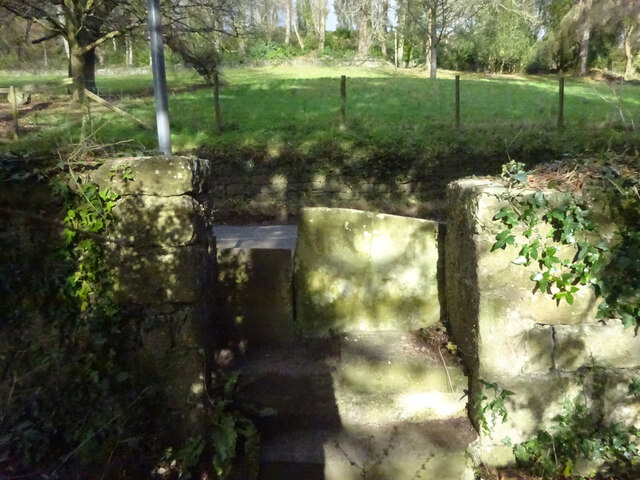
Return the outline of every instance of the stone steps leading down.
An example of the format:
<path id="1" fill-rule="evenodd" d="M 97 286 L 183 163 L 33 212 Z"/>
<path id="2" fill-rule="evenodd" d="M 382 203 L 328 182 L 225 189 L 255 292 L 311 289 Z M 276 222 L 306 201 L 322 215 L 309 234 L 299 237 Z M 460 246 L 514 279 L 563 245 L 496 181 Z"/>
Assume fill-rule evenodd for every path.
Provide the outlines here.
<path id="1" fill-rule="evenodd" d="M 335 338 L 300 343 L 256 352 L 245 358 L 239 388 L 240 399 L 251 403 L 259 409 L 269 408 L 274 415 L 257 419 L 262 439 L 261 480 L 315 479 L 340 480 L 360 479 L 399 480 L 423 478 L 472 479 L 473 475 L 465 451 L 476 435 L 466 415 L 466 378 L 455 358 L 414 334 L 393 331 L 358 333 L 348 333 Z"/>

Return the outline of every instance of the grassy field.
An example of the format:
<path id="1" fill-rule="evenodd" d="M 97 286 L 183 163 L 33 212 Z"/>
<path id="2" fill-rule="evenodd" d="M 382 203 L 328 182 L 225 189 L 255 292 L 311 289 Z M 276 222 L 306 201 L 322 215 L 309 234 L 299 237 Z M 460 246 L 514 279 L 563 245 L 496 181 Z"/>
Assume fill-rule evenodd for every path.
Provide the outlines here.
<path id="1" fill-rule="evenodd" d="M 489 77 L 474 75 L 462 75 L 462 132 L 454 133 L 454 81 L 451 72 L 442 72 L 440 80 L 425 80 L 423 72 L 357 68 L 287 67 L 225 69 L 222 98 L 225 132 L 221 135 L 214 134 L 211 90 L 204 88 L 198 90 L 199 77 L 185 72 L 169 72 L 170 104 L 173 145 L 178 152 L 187 152 L 203 148 L 226 151 L 236 148 L 264 148 L 273 154 L 292 146 L 304 153 L 312 151 L 319 145 L 331 144 L 340 150 L 349 151 L 364 146 L 393 144 L 395 149 L 412 150 L 418 148 L 429 149 L 447 139 L 475 141 L 493 151 L 498 140 L 505 152 L 510 144 L 519 143 L 517 137 L 544 130 L 546 139 L 554 129 L 557 112 L 557 80 L 553 77 Z M 569 80 L 566 88 L 565 131 L 552 136 L 555 149 L 565 143 L 568 151 L 597 149 L 593 139 L 619 146 L 621 131 L 632 127 L 640 115 L 640 88 L 632 85 L 614 86 L 587 81 Z M 45 148 L 63 138 L 73 138 L 78 116 L 69 112 L 66 104 L 57 109 L 55 101 L 47 108 L 30 113 L 27 108 L 21 121 L 28 132 L 20 142 L 3 143 L 5 149 Z M 153 102 L 149 75 L 98 78 L 100 93 L 138 117 L 153 123 Z M 94 124 L 100 139 L 109 143 L 132 138 L 147 149 L 154 146 L 154 131 L 141 129 L 109 112 L 94 107 Z M 347 130 L 341 131 L 338 124 L 339 96 L 339 77 L 343 74 L 348 76 Z M 17 85 L 52 79 L 0 74 L 0 86 Z"/>
<path id="2" fill-rule="evenodd" d="M 633 85 L 612 85 L 588 80 L 566 79 L 565 128 L 557 129 L 558 82 L 555 76 L 494 76 L 463 74 L 461 84 L 462 128 L 454 129 L 454 72 L 440 72 L 439 80 L 428 80 L 423 71 L 356 68 L 282 67 L 225 69 L 221 98 L 225 129 L 219 136 L 214 130 L 212 90 L 202 86 L 198 75 L 180 70 L 168 72 L 172 141 L 175 153 L 191 153 L 211 160 L 216 176 L 247 179 L 249 175 L 283 176 L 293 183 L 303 183 L 317 175 L 328 175 L 340 182 L 348 180 L 363 202 L 333 196 L 320 198 L 303 191 L 287 191 L 285 197 L 262 198 L 254 187 L 217 199 L 217 219 L 231 222 L 294 217 L 301 206 L 320 205 L 373 209 L 393 213 L 442 218 L 447 208 L 445 193 L 448 183 L 465 175 L 495 175 L 509 158 L 527 163 L 530 167 L 543 162 L 582 155 L 637 154 L 640 141 L 635 125 L 640 118 L 640 87 Z M 13 158 L 55 159 L 78 140 L 81 115 L 62 90 L 53 96 L 35 95 L 32 104 L 21 108 L 20 125 L 24 128 L 19 141 L 13 141 L 9 104 L 0 104 L 0 158 L 10 152 Z M 92 114 L 96 143 L 111 145 L 118 155 L 148 154 L 156 149 L 155 128 L 145 129 L 93 103 Z M 100 95 L 154 126 L 155 122 L 151 75 L 101 76 L 97 78 Z M 347 75 L 347 122 L 345 130 L 339 125 L 340 75 Z M 36 77 L 15 77 L 0 74 L 0 85 L 33 83 Z M 361 193 L 360 184 L 385 184 L 388 193 L 377 195 Z M 411 183 L 412 193 L 407 196 L 397 185 Z"/>

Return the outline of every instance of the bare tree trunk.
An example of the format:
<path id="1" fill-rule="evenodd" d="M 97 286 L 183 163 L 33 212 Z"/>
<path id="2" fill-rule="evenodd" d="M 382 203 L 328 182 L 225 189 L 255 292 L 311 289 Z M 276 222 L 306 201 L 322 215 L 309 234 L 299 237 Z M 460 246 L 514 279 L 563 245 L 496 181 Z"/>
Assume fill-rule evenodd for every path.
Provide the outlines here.
<path id="1" fill-rule="evenodd" d="M 358 16 L 358 33 L 357 58 L 363 59 L 369 57 L 371 41 L 370 16 L 370 5 L 369 0 L 365 0 L 361 6 Z"/>
<path id="2" fill-rule="evenodd" d="M 398 68 L 398 64 L 399 46 L 398 35 L 397 26 L 395 30 L 394 28 L 394 64 L 396 69 Z"/>
<path id="3" fill-rule="evenodd" d="M 48 56 L 46 46 L 44 42 L 43 43 L 43 54 L 44 68 L 47 69 L 48 67 Z"/>
<path id="4" fill-rule="evenodd" d="M 590 30 L 588 27 L 584 27 L 580 50 L 580 64 L 579 75 L 582 76 L 586 75 L 587 71 L 588 56 L 590 36 Z"/>
<path id="5" fill-rule="evenodd" d="M 130 37 L 126 36 L 125 39 L 125 65 L 128 67 L 133 65 L 133 43 Z"/>
<path id="6" fill-rule="evenodd" d="M 304 43 L 299 33 L 298 27 L 297 26 L 297 22 L 293 22 L 293 26 L 294 32 L 296 36 L 298 42 L 301 49 L 302 50 L 306 49 Z"/>
<path id="7" fill-rule="evenodd" d="M 327 8 L 326 0 L 320 0 L 321 4 L 319 10 L 320 17 L 319 22 L 319 35 L 318 52 L 323 52 L 325 44 L 326 28 L 326 18 L 328 13 Z"/>
<path id="8" fill-rule="evenodd" d="M 398 19 L 398 27 L 400 28 L 399 37 L 399 61 L 403 63 L 404 68 L 408 68 L 410 59 L 410 53 L 411 49 L 410 45 L 407 45 L 407 40 L 405 32 L 409 31 L 411 19 L 407 12 L 409 7 L 408 0 L 401 0 L 401 14 Z M 405 49 L 409 51 L 408 57 L 405 60 Z"/>
<path id="9" fill-rule="evenodd" d="M 292 16 L 293 4 L 293 0 L 287 0 L 285 5 L 286 7 L 286 14 L 285 37 L 285 44 L 290 45 L 291 30 Z"/>
<path id="10" fill-rule="evenodd" d="M 633 57 L 631 41 L 636 25 L 632 24 L 626 28 L 624 34 L 624 46 L 625 54 L 626 58 L 625 79 L 629 79 L 633 75 L 634 71 L 633 62 Z"/>
<path id="11" fill-rule="evenodd" d="M 65 38 L 61 37 L 63 46 L 66 56 L 69 61 L 70 58 L 70 49 L 68 41 Z"/>
<path id="12" fill-rule="evenodd" d="M 437 73 L 437 30 L 436 5 L 434 4 L 431 9 L 430 16 L 429 41 L 431 54 L 430 57 L 430 79 L 436 79 Z"/>
<path id="13" fill-rule="evenodd" d="M 425 71 L 430 70 L 431 66 L 431 55 L 432 55 L 430 42 L 429 37 L 427 37 L 424 44 L 425 50 L 425 59 L 426 57 L 425 66 Z"/>
<path id="14" fill-rule="evenodd" d="M 584 22 L 579 58 L 580 58 L 580 66 L 579 75 L 583 76 L 587 74 L 589 48 L 591 28 L 591 23 L 589 18 L 592 2 L 592 0 L 581 0 L 584 4 L 583 8 Z"/>
<path id="15" fill-rule="evenodd" d="M 96 59 L 95 48 L 85 53 L 80 53 L 81 46 L 70 45 L 71 53 L 69 63 L 69 72 L 73 82 L 72 87 L 72 98 L 77 101 L 82 101 L 84 97 L 83 92 L 85 88 L 93 92 L 96 92 L 95 75 L 95 67 Z"/>

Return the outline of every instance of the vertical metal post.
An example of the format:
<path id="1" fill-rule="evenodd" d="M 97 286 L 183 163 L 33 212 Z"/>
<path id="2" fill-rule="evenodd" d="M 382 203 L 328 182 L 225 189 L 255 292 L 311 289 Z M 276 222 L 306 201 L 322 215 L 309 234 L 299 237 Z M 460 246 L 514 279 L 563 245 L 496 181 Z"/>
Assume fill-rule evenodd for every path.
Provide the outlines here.
<path id="1" fill-rule="evenodd" d="M 456 129 L 459 129 L 461 124 L 460 111 L 460 76 L 456 74 L 455 79 L 455 125 Z"/>
<path id="2" fill-rule="evenodd" d="M 156 117 L 159 149 L 166 156 L 170 156 L 172 152 L 170 133 L 169 115 L 164 52 L 162 32 L 162 18 L 160 8 L 159 0 L 147 0 L 148 6 L 148 17 L 154 85 L 154 91 L 156 111 Z"/>

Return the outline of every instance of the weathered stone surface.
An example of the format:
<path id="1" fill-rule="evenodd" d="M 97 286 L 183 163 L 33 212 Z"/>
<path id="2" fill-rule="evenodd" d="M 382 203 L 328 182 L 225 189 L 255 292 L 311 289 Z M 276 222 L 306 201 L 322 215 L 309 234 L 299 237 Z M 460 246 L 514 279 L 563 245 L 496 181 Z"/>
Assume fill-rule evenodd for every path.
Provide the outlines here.
<path id="1" fill-rule="evenodd" d="M 378 428 L 354 427 L 336 431 L 325 430 L 321 431 L 300 430 L 286 433 L 267 443 L 263 450 L 262 459 L 263 463 L 274 462 L 294 464 L 315 464 L 324 465 L 322 478 L 329 480 L 351 480 L 370 478 L 385 480 L 407 480 L 419 478 L 427 479 L 470 480 L 474 478 L 472 466 L 465 452 L 466 447 L 476 436 L 464 418 L 451 421 L 434 421 L 415 424 L 401 424 Z M 279 478 L 291 478 L 286 471 L 282 471 Z"/>
<path id="2" fill-rule="evenodd" d="M 497 380 L 503 377 L 515 377 L 523 374 L 546 373 L 553 369 L 553 332 L 550 326 L 537 325 L 528 318 L 523 318 L 516 315 L 496 316 L 492 310 L 496 299 L 485 296 L 480 299 L 480 317 L 476 337 L 478 361 L 477 375 L 484 380 L 491 381 Z"/>
<path id="3" fill-rule="evenodd" d="M 188 193 L 196 194 L 204 191 L 207 187 L 210 166 L 208 161 L 194 158 L 180 157 L 133 157 L 106 160 L 103 165 L 90 174 L 90 178 L 99 185 L 101 189 L 109 189 L 119 195 L 144 195 L 169 196 L 182 195 Z M 122 173 L 127 167 L 131 170 L 132 181 L 123 178 Z"/>
<path id="4" fill-rule="evenodd" d="M 15 102 L 18 105 L 22 106 L 30 104 L 32 99 L 32 96 L 30 92 L 26 92 L 15 89 L 15 95 L 12 95 L 12 93 L 7 94 L 7 101 L 12 104 Z"/>
<path id="5" fill-rule="evenodd" d="M 145 308 L 145 320 L 141 326 L 141 349 L 138 355 L 138 361 L 148 366 L 163 384 L 163 394 L 167 397 L 172 415 L 166 421 L 173 434 L 179 439 L 185 440 L 199 430 L 199 398 L 203 390 L 204 378 L 203 364 L 204 360 L 202 355 L 204 339 L 203 331 L 210 329 L 208 325 L 202 324 L 206 319 L 198 318 L 197 309 L 190 305 L 169 305 L 168 304 Z"/>
<path id="6" fill-rule="evenodd" d="M 293 419 L 294 426 L 299 419 L 312 419 L 323 424 L 349 426 L 381 426 L 403 422 L 417 422 L 460 418 L 467 419 L 467 381 L 461 367 L 446 352 L 443 356 L 420 340 L 396 333 L 377 332 L 356 336 L 351 335 L 324 341 L 326 346 L 324 354 L 306 344 L 284 346 L 265 353 L 261 351 L 249 356 L 240 381 L 239 395 L 261 408 L 272 408 L 284 419 Z"/>
<path id="7" fill-rule="evenodd" d="M 198 296 L 203 287 L 202 283 L 205 276 L 204 267 L 210 264 L 208 248 L 201 246 L 173 247 L 144 249 L 120 248 L 112 251 L 108 257 L 108 261 L 115 274 L 115 291 L 120 301 L 128 301 L 139 304 L 157 304 L 167 302 L 175 303 L 194 302 L 198 300 Z"/>
<path id="8" fill-rule="evenodd" d="M 204 229 L 204 223 L 198 214 L 199 207 L 196 201 L 188 196 L 162 197 L 144 195 L 124 196 L 117 204 L 114 210 L 117 220 L 115 224 L 115 235 L 137 246 L 150 246 L 154 245 L 175 246 L 181 246 L 189 244 L 195 240 L 199 229 Z"/>
<path id="9" fill-rule="evenodd" d="M 340 339 L 340 361 L 333 372 L 335 398 L 342 425 L 373 424 L 383 424 L 388 422 L 405 421 L 417 422 L 427 420 L 466 417 L 466 391 L 468 383 L 460 365 L 450 360 L 445 364 L 445 359 L 420 338 L 410 333 L 400 334 L 393 332 L 377 332 L 371 333 L 343 335 Z"/>
<path id="10" fill-rule="evenodd" d="M 450 184 L 448 193 L 449 215 L 446 232 L 445 249 L 445 301 L 450 330 L 462 356 L 472 375 L 477 375 L 478 363 L 478 326 L 480 303 L 480 294 L 478 286 L 478 271 L 477 266 L 478 258 L 475 241 L 475 235 L 478 228 L 476 220 L 478 196 L 476 192 L 461 181 Z"/>
<path id="11" fill-rule="evenodd" d="M 568 399 L 573 400 L 580 394 L 584 392 L 588 395 L 592 389 L 592 382 L 591 375 L 586 373 L 582 376 L 552 372 L 543 375 L 522 375 L 518 377 L 504 378 L 497 382 L 499 390 L 510 390 L 516 395 L 506 397 L 505 404 L 508 414 L 506 421 L 502 424 L 500 418 L 495 418 L 495 425 L 490 413 L 485 416 L 492 429 L 489 435 L 479 429 L 482 438 L 481 443 L 490 450 L 496 445 L 500 445 L 503 439 L 509 438 L 514 444 L 530 439 L 540 430 L 548 430 L 555 423 L 553 418 L 563 411 L 562 402 Z M 493 389 L 488 389 L 478 381 L 472 378 L 471 383 L 471 405 L 475 404 L 476 400 L 484 395 L 488 398 L 485 403 L 494 398 Z M 479 416 L 476 411 L 472 416 L 472 420 L 477 424 Z"/>
<path id="12" fill-rule="evenodd" d="M 452 332 L 470 372 L 472 419 L 478 427 L 482 417 L 476 403 L 485 394 L 491 400 L 494 393 L 479 380 L 498 383 L 499 388 L 516 392 L 505 401 L 508 412 L 507 422 L 496 421 L 489 436 L 483 432 L 471 451 L 475 459 L 489 465 L 504 465 L 514 461 L 511 449 L 500 442 L 508 437 L 513 444 L 530 439 L 540 430 L 549 430 L 555 423 L 554 417 L 563 411 L 563 402 L 568 399 L 573 401 L 579 396 L 587 401 L 589 410 L 598 418 L 601 414 L 609 422 L 620 421 L 630 424 L 639 420 L 640 404 L 626 394 L 632 375 L 626 369 L 640 367 L 640 343 L 631 330 L 625 331 L 619 322 L 598 323 L 596 316 L 598 301 L 590 288 L 582 288 L 574 297 L 573 306 L 563 302 L 558 305 L 550 296 L 535 291 L 530 277 L 537 269 L 536 265 L 526 268 L 512 263 L 518 254 L 517 248 L 511 247 L 494 252 L 490 251 L 501 226 L 492 221 L 494 216 L 506 203 L 501 197 L 507 191 L 498 184 L 484 180 L 467 179 L 455 182 L 449 186 L 450 215 L 447 228 L 445 271 L 447 314 Z M 573 247 L 567 247 L 558 255 L 562 258 L 573 258 Z M 597 234 L 610 235 L 612 225 L 605 225 Z M 551 194 L 551 202 L 558 201 L 558 194 Z M 603 400 L 598 394 L 605 391 Z"/>
<path id="13" fill-rule="evenodd" d="M 626 368 L 640 368 L 640 336 L 636 335 L 633 328 L 624 328 L 620 321 L 609 320 L 607 324 L 593 325 L 561 325 L 555 326 L 555 341 L 554 358 L 557 369 L 570 371 L 583 367 Z"/>
<path id="14" fill-rule="evenodd" d="M 304 335 L 329 335 L 336 332 L 399 329 L 411 330 L 436 324 L 440 317 L 436 272 L 437 268 L 437 223 L 429 221 L 346 209 L 311 208 L 303 210 L 300 219 L 294 266 L 294 279 L 296 300 L 297 326 Z"/>
<path id="15" fill-rule="evenodd" d="M 618 369 L 616 370 L 606 370 L 602 373 L 605 377 L 604 394 L 604 421 L 608 424 L 619 423 L 628 427 L 633 426 L 640 429 L 640 398 L 629 393 L 629 387 L 633 380 L 640 377 L 640 369 Z"/>
<path id="16" fill-rule="evenodd" d="M 218 269 L 218 289 L 217 293 L 221 323 L 225 326 L 226 334 L 229 339 L 248 340 L 250 345 L 286 343 L 292 341 L 294 332 L 291 251 L 287 249 L 221 249 L 217 251 Z"/>

